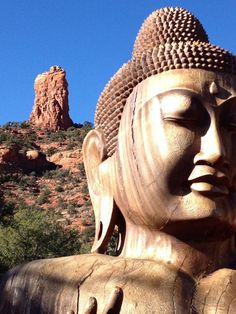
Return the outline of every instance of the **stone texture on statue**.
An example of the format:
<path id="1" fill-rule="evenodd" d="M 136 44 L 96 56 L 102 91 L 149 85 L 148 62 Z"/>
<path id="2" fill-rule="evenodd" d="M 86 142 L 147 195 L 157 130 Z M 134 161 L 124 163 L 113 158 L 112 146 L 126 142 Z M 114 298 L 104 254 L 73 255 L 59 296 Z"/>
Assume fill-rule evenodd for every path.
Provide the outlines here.
<path id="1" fill-rule="evenodd" d="M 83 154 L 90 195 L 95 215 L 96 234 L 91 254 L 32 262 L 9 271 L 0 282 L 0 313 L 72 313 L 87 314 L 130 313 L 185 314 L 236 313 L 236 251 L 235 244 L 236 220 L 236 57 L 225 50 L 209 43 L 206 33 L 197 19 L 184 9 L 166 8 L 154 12 L 144 23 L 135 42 L 132 59 L 120 69 L 107 85 L 98 102 L 95 121 L 96 128 L 88 133 L 83 144 Z M 118 234 L 116 257 L 104 255 L 115 229 Z"/>
<path id="2" fill-rule="evenodd" d="M 38 127 L 42 129 L 55 130 L 66 129 L 74 124 L 73 123 L 69 116 L 68 93 L 68 84 L 66 78 L 66 72 L 61 67 L 57 66 L 52 66 L 49 71 L 38 75 L 35 80 L 34 88 L 35 90 L 35 98 L 33 110 L 30 117 L 30 122 Z"/>
<path id="3" fill-rule="evenodd" d="M 35 261 L 11 270 L 1 283 L 0 288 L 6 284 L 5 288 L 9 291 L 16 291 L 14 295 L 3 293 L 0 300 L 0 313 L 15 313 L 19 314 L 30 313 L 34 314 L 51 313 L 61 314 L 68 313 L 90 314 L 95 313 L 103 314 L 114 313 L 129 314 L 138 313 L 142 314 L 153 313 L 176 314 L 225 313 L 234 314 L 236 307 L 235 301 L 236 289 L 236 273 L 230 269 L 221 269 L 206 277 L 201 277 L 195 280 L 182 270 L 178 269 L 167 263 L 157 263 L 152 260 L 117 258 L 104 255 L 90 254 L 46 260 Z M 92 308 L 88 312 L 91 296 L 97 300 Z M 23 276 L 19 276 L 19 271 Z M 15 278 L 12 282 L 11 278 Z"/>

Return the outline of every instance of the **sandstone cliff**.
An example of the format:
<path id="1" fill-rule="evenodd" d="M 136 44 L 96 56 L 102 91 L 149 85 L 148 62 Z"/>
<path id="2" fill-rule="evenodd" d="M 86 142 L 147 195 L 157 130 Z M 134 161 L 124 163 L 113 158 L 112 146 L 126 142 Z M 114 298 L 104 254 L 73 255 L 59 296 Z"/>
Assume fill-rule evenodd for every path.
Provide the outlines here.
<path id="1" fill-rule="evenodd" d="M 68 93 L 68 84 L 66 78 L 66 73 L 61 67 L 57 66 L 52 66 L 49 71 L 38 75 L 35 80 L 34 88 L 35 90 L 35 99 L 34 103 L 33 110 L 30 116 L 30 122 L 34 125 L 42 129 L 46 129 L 54 131 L 61 130 L 65 130 L 74 124 L 69 116 Z"/>

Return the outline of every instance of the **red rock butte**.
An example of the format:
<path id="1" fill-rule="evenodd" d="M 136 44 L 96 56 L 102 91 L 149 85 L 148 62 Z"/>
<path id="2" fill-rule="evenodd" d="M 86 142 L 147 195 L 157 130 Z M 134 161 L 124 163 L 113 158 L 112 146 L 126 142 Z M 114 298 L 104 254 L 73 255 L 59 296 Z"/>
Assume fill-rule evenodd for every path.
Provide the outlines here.
<path id="1" fill-rule="evenodd" d="M 49 71 L 43 73 L 38 75 L 35 80 L 34 87 L 35 93 L 35 97 L 33 109 L 29 119 L 32 124 L 42 129 L 46 129 L 55 131 L 67 128 L 73 125 L 73 121 L 71 119 L 69 115 L 68 92 L 68 84 L 66 78 L 66 72 L 61 67 L 57 66 L 52 66 Z"/>

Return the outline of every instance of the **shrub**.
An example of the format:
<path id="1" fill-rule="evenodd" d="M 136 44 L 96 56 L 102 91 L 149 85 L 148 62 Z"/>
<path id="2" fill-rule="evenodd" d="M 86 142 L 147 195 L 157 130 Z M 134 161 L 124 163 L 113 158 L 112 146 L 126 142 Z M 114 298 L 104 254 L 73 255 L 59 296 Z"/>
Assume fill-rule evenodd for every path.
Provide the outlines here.
<path id="1" fill-rule="evenodd" d="M 26 176 L 22 176 L 19 181 L 19 186 L 24 187 L 22 188 L 30 187 L 34 186 L 36 183 L 36 178 L 33 176 L 28 176 L 24 175 Z"/>
<path id="2" fill-rule="evenodd" d="M 82 242 L 80 250 L 80 254 L 86 254 L 91 252 L 92 244 L 90 243 L 85 243 L 87 242 L 83 243 Z"/>
<path id="3" fill-rule="evenodd" d="M 48 202 L 49 200 L 49 195 L 51 194 L 50 190 L 46 189 L 39 195 L 41 196 L 39 196 L 37 201 L 39 205 L 42 205 Z"/>
<path id="4" fill-rule="evenodd" d="M 57 148 L 53 147 L 49 147 L 45 152 L 46 155 L 50 157 L 51 156 L 57 152 L 58 151 Z"/>
<path id="5" fill-rule="evenodd" d="M 88 194 L 89 192 L 88 188 L 87 183 L 84 183 L 82 187 L 81 192 L 84 194 Z"/>
<path id="6" fill-rule="evenodd" d="M 6 204 L 4 204 L 1 206 L 0 215 L 0 226 L 6 226 L 10 225 L 15 211 L 16 204 L 14 202 L 10 202 Z"/>
<path id="7" fill-rule="evenodd" d="M 60 196 L 58 199 L 58 204 L 56 205 L 60 208 L 58 209 L 66 209 L 67 208 L 67 204 Z"/>
<path id="8" fill-rule="evenodd" d="M 19 122 L 19 127 L 23 128 L 24 129 L 29 128 L 30 127 L 30 123 L 28 121 L 24 121 L 20 123 Z"/>
<path id="9" fill-rule="evenodd" d="M 65 131 L 59 131 L 55 132 L 52 132 L 48 134 L 48 139 L 53 142 L 61 142 L 65 140 L 66 140 L 66 138 Z"/>
<path id="10" fill-rule="evenodd" d="M 77 230 L 71 229 L 65 229 L 58 223 L 55 215 L 47 212 L 36 210 L 22 209 L 14 214 L 11 224 L 7 226 L 0 226 L 0 273 L 4 272 L 17 264 L 35 259 L 48 258 L 77 254 L 79 251 L 81 243 L 80 243 Z"/>
<path id="11" fill-rule="evenodd" d="M 61 185 L 57 185 L 59 186 L 56 186 L 55 191 L 58 192 L 63 192 L 64 190 L 64 189 Z"/>
<path id="12" fill-rule="evenodd" d="M 93 240 L 95 233 L 95 227 L 93 226 L 88 226 L 90 227 L 86 227 L 86 228 L 83 232 L 81 236 L 82 236 L 82 241 L 84 244 L 84 242 L 86 243 L 91 241 L 92 240 Z"/>
<path id="13" fill-rule="evenodd" d="M 55 169 L 53 170 L 46 170 L 43 175 L 45 178 L 50 179 L 55 178 L 58 174 L 60 170 L 59 169 Z"/>
<path id="14" fill-rule="evenodd" d="M 18 174 L 5 173 L 1 173 L 3 174 L 0 174 L 0 185 L 1 183 L 10 182 L 14 182 L 18 183 L 19 182 L 19 178 Z"/>
<path id="15" fill-rule="evenodd" d="M 68 213 L 71 215 L 73 215 L 77 213 L 76 207 L 72 204 L 69 204 L 67 208 L 68 209 Z"/>
<path id="16" fill-rule="evenodd" d="M 67 150 L 72 150 L 74 148 L 74 144 L 75 143 L 71 142 L 67 144 Z"/>
<path id="17" fill-rule="evenodd" d="M 79 163 L 77 167 L 78 167 L 80 173 L 80 177 L 83 178 L 86 176 L 84 165 L 83 161 L 82 163 Z"/>

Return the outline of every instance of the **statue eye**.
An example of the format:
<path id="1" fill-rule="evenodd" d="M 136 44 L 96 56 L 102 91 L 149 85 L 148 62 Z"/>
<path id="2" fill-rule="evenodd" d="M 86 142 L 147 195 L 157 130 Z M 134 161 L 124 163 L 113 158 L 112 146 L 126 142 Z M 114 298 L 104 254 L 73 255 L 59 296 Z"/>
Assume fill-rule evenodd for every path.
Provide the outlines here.
<path id="1" fill-rule="evenodd" d="M 168 122 L 191 129 L 201 128 L 204 123 L 205 125 L 205 120 L 208 115 L 206 111 L 199 98 L 192 94 L 191 92 L 187 91 L 183 92 L 173 91 L 171 93 L 169 92 L 161 97 L 161 105 L 162 117 L 164 121 Z"/>

